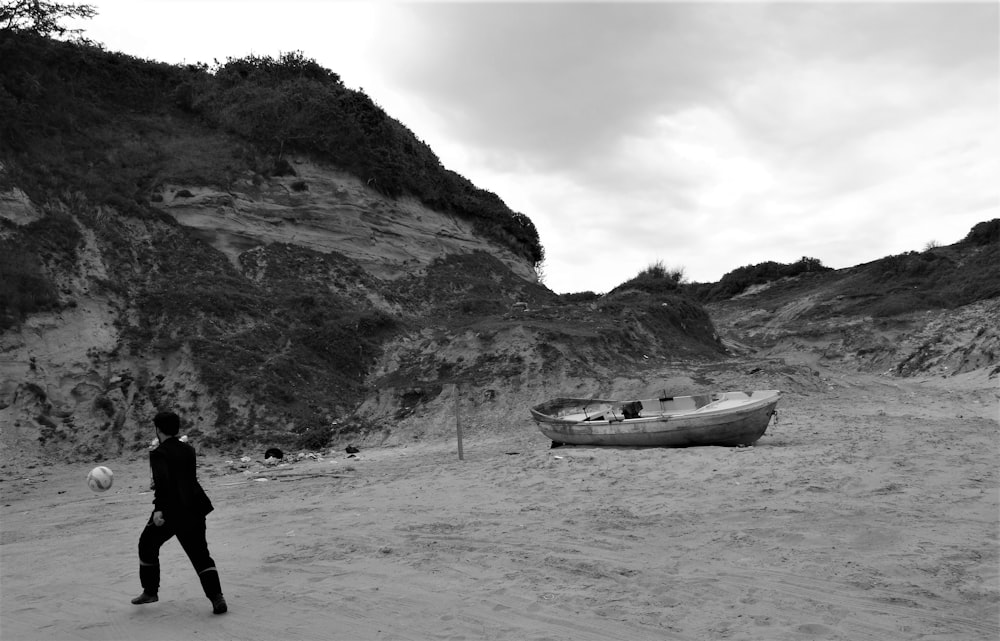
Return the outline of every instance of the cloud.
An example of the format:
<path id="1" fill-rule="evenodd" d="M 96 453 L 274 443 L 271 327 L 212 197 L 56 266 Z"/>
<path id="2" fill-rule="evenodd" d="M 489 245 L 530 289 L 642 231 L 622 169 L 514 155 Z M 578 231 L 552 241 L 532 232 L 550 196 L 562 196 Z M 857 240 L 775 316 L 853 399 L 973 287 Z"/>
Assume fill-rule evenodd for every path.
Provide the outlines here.
<path id="1" fill-rule="evenodd" d="M 171 62 L 302 51 L 365 92 L 431 146 L 444 165 L 492 192 L 534 221 L 546 250 L 547 284 L 557 291 L 607 291 L 656 261 L 683 268 L 693 280 L 711 281 L 738 267 L 768 260 L 793 261 L 807 254 L 839 268 L 922 247 L 929 241 L 956 242 L 976 223 L 998 216 L 1000 51 L 997 3 L 686 3 L 676 2 L 338 3 L 202 0 L 195 21 L 174 2 L 95 0 L 101 8 L 127 18 L 128 27 L 108 22 L 94 38 L 112 48 Z M 114 39 L 142 33 L 142 42 L 120 48 Z"/>
<path id="2" fill-rule="evenodd" d="M 476 4 L 404 5 L 393 17 L 389 32 L 398 31 L 412 53 L 405 55 L 398 49 L 387 50 L 383 60 L 394 84 L 443 108 L 453 136 L 486 148 L 510 151 L 519 156 L 530 148 L 534 165 L 540 170 L 574 167 L 615 144 L 620 135 L 639 134 L 651 116 L 703 100 L 721 69 L 723 41 L 709 42 L 698 24 L 708 10 L 693 12 L 681 4 Z"/>
<path id="3" fill-rule="evenodd" d="M 996 191 L 983 177 L 996 166 L 997 7 L 993 5 L 799 4 L 511 4 L 404 5 L 387 30 L 410 49 L 387 51 L 381 62 L 391 83 L 429 112 L 439 110 L 432 137 L 461 142 L 461 152 L 439 154 L 478 184 L 482 183 L 537 222 L 550 262 L 550 287 L 607 290 L 656 260 L 687 263 L 690 277 L 710 281 L 741 265 L 768 260 L 793 261 L 806 254 L 847 267 L 854 260 L 912 248 L 917 236 L 935 229 L 969 229 Z M 939 223 L 951 215 L 957 227 Z"/>

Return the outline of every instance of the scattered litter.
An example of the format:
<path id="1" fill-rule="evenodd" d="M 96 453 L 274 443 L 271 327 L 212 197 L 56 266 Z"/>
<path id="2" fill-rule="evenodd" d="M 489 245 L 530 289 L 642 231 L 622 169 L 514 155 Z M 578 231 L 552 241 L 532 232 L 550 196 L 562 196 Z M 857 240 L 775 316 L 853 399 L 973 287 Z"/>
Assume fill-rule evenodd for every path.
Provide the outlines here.
<path id="1" fill-rule="evenodd" d="M 261 482 L 266 482 L 270 479 L 264 478 L 255 478 L 254 481 Z"/>

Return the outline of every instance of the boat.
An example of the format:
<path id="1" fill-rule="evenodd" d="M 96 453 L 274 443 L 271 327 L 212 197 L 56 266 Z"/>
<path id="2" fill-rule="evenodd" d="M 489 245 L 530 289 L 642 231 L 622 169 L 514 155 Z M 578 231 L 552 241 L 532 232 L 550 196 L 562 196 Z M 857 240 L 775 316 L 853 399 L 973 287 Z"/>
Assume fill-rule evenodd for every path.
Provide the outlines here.
<path id="1" fill-rule="evenodd" d="M 531 414 L 541 432 L 557 445 L 587 445 L 681 447 L 714 445 L 719 446 L 750 446 L 762 437 L 769 425 L 781 395 L 779 390 L 757 390 L 752 392 L 732 391 L 685 396 L 662 396 L 658 398 L 622 401 L 604 399 L 556 398 L 530 408 Z"/>

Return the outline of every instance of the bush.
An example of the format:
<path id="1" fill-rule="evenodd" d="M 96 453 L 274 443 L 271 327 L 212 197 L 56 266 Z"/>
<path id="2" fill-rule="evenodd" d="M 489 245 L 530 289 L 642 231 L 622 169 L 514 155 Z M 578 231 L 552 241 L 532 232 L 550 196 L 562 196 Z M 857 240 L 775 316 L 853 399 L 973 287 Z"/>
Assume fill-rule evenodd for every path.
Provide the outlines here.
<path id="1" fill-rule="evenodd" d="M 338 76 L 297 51 L 276 58 L 252 56 L 228 60 L 213 76 L 207 76 L 192 103 L 195 109 L 214 123 L 244 137 L 280 159 L 290 151 L 307 152 L 328 161 L 363 179 L 371 187 L 393 198 L 411 193 L 429 206 L 455 214 L 472 222 L 478 232 L 510 248 L 514 253 L 539 265 L 545 257 L 536 228 L 527 216 L 510 210 L 495 194 L 478 188 L 459 174 L 443 168 L 434 152 L 398 121 L 390 117 L 363 92 L 347 89 Z"/>
<path id="2" fill-rule="evenodd" d="M 667 269 L 660 260 L 648 267 L 633 278 L 623 283 L 611 290 L 610 294 L 621 292 L 631 289 L 637 289 L 652 294 L 666 294 L 676 291 L 684 280 L 684 268 Z"/>
<path id="3" fill-rule="evenodd" d="M 21 247 L 8 240 L 0 240 L 0 331 L 16 326 L 31 313 L 53 309 L 58 306 L 58 294 L 53 283 L 42 274 L 34 256 Z"/>
<path id="4" fill-rule="evenodd" d="M 115 413 L 115 408 L 113 402 L 105 396 L 101 395 L 95 397 L 93 405 L 95 410 L 102 412 L 110 418 L 114 417 Z"/>
<path id="5" fill-rule="evenodd" d="M 295 442 L 295 447 L 299 449 L 310 450 L 320 450 L 329 446 L 332 439 L 332 433 L 330 428 L 320 426 L 311 428 L 299 435 Z"/>
<path id="6" fill-rule="evenodd" d="M 601 296 L 592 291 L 586 291 L 584 292 L 560 294 L 559 299 L 567 303 L 585 303 L 598 301 Z"/>
<path id="7" fill-rule="evenodd" d="M 293 175 L 284 154 L 295 151 L 310 154 L 353 174 L 387 196 L 413 195 L 427 205 L 470 221 L 478 232 L 538 265 L 545 258 L 536 228 L 527 216 L 510 210 L 496 195 L 478 188 L 459 174 L 445 169 L 431 149 L 362 92 L 347 89 L 336 74 L 296 51 L 276 58 L 252 56 L 229 60 L 212 74 L 205 65 L 176 66 L 146 61 L 90 45 L 56 41 L 31 33 L 0 29 L 0 130 L 6 148 L 20 157 L 12 177 L 39 202 L 68 187 L 82 191 L 94 202 L 104 204 L 115 198 L 117 209 L 139 216 L 164 168 L 178 162 L 170 135 L 150 135 L 148 117 L 171 111 L 185 127 L 197 122 L 238 135 L 273 162 L 268 170 L 275 175 Z M 232 167 L 230 174 L 238 174 L 244 167 Z"/>
<path id="8" fill-rule="evenodd" d="M 770 261 L 738 268 L 724 275 L 718 283 L 707 288 L 699 286 L 696 291 L 698 298 L 704 302 L 710 302 L 729 299 L 741 293 L 751 286 L 764 284 L 784 278 L 794 277 L 802 274 L 827 272 L 833 269 L 823 266 L 819 259 L 804 257 L 794 263 L 786 264 Z"/>
<path id="9" fill-rule="evenodd" d="M 980 246 L 989 244 L 1000 243 L 1000 219 L 992 219 L 992 220 L 980 223 L 974 226 L 963 240 L 962 243 L 976 245 Z"/>

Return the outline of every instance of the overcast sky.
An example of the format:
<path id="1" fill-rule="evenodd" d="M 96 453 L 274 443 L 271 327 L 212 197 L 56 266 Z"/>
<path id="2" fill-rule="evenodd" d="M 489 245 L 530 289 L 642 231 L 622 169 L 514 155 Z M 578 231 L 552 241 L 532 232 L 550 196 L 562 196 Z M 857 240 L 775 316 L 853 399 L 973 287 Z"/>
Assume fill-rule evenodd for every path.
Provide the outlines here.
<path id="1" fill-rule="evenodd" d="M 1000 23 L 997 3 L 815 3 L 369 2 L 210 0 L 89 0 L 100 14 L 80 24 L 86 35 L 108 49 L 163 62 L 188 63 L 299 51 L 340 75 L 346 86 L 363 91 L 433 149 L 444 164 L 534 221 L 545 249 L 544 283 L 556 292 L 607 291 L 655 263 L 683 270 L 689 281 L 710 282 L 739 267 L 771 260 L 788 263 L 807 255 L 839 269 L 890 255 L 961 240 L 974 224 L 1000 216 Z"/>

